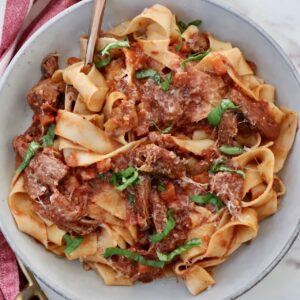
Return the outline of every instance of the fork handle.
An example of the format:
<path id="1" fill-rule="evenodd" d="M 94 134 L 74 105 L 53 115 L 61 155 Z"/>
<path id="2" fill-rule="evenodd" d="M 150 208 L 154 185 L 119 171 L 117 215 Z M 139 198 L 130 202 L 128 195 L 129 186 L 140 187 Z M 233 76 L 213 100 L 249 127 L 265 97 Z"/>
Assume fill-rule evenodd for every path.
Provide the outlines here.
<path id="1" fill-rule="evenodd" d="M 95 46 L 98 36 L 98 33 L 102 23 L 103 15 L 106 2 L 106 0 L 94 0 L 93 10 L 91 22 L 90 27 L 90 32 L 88 40 L 86 54 L 85 63 L 88 64 L 93 63 L 93 59 Z"/>

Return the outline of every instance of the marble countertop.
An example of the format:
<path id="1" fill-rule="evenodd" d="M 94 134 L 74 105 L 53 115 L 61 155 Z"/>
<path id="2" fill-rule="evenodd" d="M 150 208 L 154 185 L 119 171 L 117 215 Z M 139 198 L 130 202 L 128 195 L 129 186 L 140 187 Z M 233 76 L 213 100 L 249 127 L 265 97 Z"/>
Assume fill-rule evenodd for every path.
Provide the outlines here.
<path id="1" fill-rule="evenodd" d="M 278 0 L 215 0 L 216 3 L 223 3 L 228 6 L 232 7 L 249 17 L 266 30 L 280 45 L 288 55 L 300 74 L 300 17 L 299 19 L 300 4 L 300 0 L 286 0 L 284 1 Z M 270 274 L 260 283 L 243 296 L 238 300 L 263 300 L 267 299 L 278 300 L 296 300 L 300 299 L 300 235 L 286 256 Z"/>
<path id="2" fill-rule="evenodd" d="M 215 0 L 216 3 L 223 3 L 228 6 L 232 7 L 246 15 L 257 23 L 267 31 L 281 46 L 289 56 L 300 74 L 300 19 L 299 15 L 300 7 L 300 0 L 287 0 L 283 1 L 279 0 Z M 296 300 L 300 299 L 300 235 L 286 256 L 270 274 L 265 279 L 239 299 L 240 300 L 263 300 L 267 299 L 278 300 Z M 50 299 L 59 299 L 50 291 L 44 287 Z"/>

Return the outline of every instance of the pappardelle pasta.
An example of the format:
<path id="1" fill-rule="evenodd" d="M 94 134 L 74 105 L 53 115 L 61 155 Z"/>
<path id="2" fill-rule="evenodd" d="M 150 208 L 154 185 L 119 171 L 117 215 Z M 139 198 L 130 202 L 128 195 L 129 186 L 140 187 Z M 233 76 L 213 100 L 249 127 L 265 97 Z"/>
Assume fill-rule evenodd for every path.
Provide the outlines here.
<path id="1" fill-rule="evenodd" d="M 186 24 L 180 20 L 166 7 L 156 4 L 134 18 L 100 34 L 96 44 L 94 65 L 84 65 L 87 37 L 80 38 L 81 58 L 69 57 L 66 68 L 58 69 L 58 54 L 49 54 L 42 62 L 43 77 L 27 94 L 27 101 L 34 113 L 31 125 L 27 131 L 13 140 L 17 166 L 9 198 L 9 206 L 19 229 L 40 242 L 47 250 L 71 260 L 81 259 L 86 270 L 94 269 L 107 285 L 132 285 L 135 281 L 149 282 L 171 272 L 182 279 L 193 296 L 216 284 L 210 269 L 225 262 L 229 256 L 244 243 L 256 238 L 260 221 L 277 212 L 279 199 L 286 191 L 278 173 L 283 167 L 294 140 L 298 121 L 296 112 L 275 105 L 275 88 L 256 75 L 256 64 L 244 58 L 241 51 L 230 43 L 218 40 L 210 33 L 201 31 L 200 19 Z"/>

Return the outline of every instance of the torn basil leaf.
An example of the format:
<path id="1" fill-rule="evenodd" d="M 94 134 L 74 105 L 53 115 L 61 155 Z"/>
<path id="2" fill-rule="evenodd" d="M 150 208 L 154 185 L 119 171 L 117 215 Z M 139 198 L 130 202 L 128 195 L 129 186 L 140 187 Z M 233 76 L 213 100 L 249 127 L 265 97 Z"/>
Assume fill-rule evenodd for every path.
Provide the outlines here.
<path id="1" fill-rule="evenodd" d="M 167 213 L 167 222 L 165 226 L 165 227 L 161 233 L 154 234 L 149 236 L 150 241 L 154 243 L 160 242 L 162 240 L 173 230 L 176 225 L 176 222 L 173 215 L 173 211 L 171 208 Z"/>
<path id="2" fill-rule="evenodd" d="M 161 183 L 159 183 L 157 188 L 159 192 L 164 192 L 166 190 L 165 186 Z"/>
<path id="3" fill-rule="evenodd" d="M 202 20 L 197 19 L 195 20 L 194 20 L 190 22 L 187 24 L 182 21 L 178 21 L 178 24 L 177 24 L 182 34 L 190 25 L 193 25 L 198 27 L 202 22 Z"/>
<path id="4" fill-rule="evenodd" d="M 65 234 L 63 237 L 66 243 L 66 247 L 65 252 L 66 255 L 69 255 L 79 247 L 83 240 L 83 237 L 81 236 L 79 236 L 72 238 L 71 237 L 69 234 Z"/>
<path id="5" fill-rule="evenodd" d="M 55 136 L 55 129 L 56 125 L 55 124 L 51 124 L 49 127 L 47 132 L 46 135 L 44 135 L 41 139 L 43 146 L 44 147 L 49 147 L 53 146 L 53 144 Z"/>
<path id="6" fill-rule="evenodd" d="M 218 126 L 221 120 L 223 114 L 226 110 L 233 109 L 237 109 L 238 107 L 229 99 L 222 99 L 222 101 L 213 109 L 212 109 L 208 115 L 208 123 L 215 127 Z"/>
<path id="7" fill-rule="evenodd" d="M 198 238 L 194 238 L 190 240 L 183 245 L 177 248 L 168 254 L 160 253 L 162 252 L 157 251 L 157 255 L 160 261 L 164 262 L 168 262 L 172 260 L 178 255 L 196 246 L 200 246 L 201 244 L 201 240 Z"/>
<path id="8" fill-rule="evenodd" d="M 181 63 L 181 67 L 184 67 L 188 62 L 195 61 L 200 61 L 207 55 L 211 52 L 211 49 L 209 49 L 204 52 L 200 53 L 196 53 L 191 55 L 183 61 Z"/>
<path id="9" fill-rule="evenodd" d="M 33 141 L 29 144 L 29 145 L 24 157 L 23 161 L 21 163 L 16 170 L 17 173 L 21 173 L 29 164 L 31 160 L 36 153 L 42 147 L 39 142 Z"/>
<path id="10" fill-rule="evenodd" d="M 164 91 L 168 91 L 170 88 L 171 83 L 172 79 L 172 74 L 170 71 L 166 76 L 164 81 L 160 83 L 162 84 L 160 84 L 162 90 Z"/>
<path id="11" fill-rule="evenodd" d="M 216 209 L 217 210 L 221 209 L 224 205 L 222 201 L 216 195 L 211 193 L 208 193 L 204 195 L 192 195 L 190 199 L 191 201 L 201 205 L 209 204 L 213 205 Z"/>
<path id="12" fill-rule="evenodd" d="M 136 78 L 139 80 L 147 78 L 152 78 L 154 82 L 158 85 L 159 85 L 161 81 L 161 77 L 159 73 L 156 71 L 152 69 L 144 69 L 146 70 L 141 70 L 136 72 Z"/>
<path id="13" fill-rule="evenodd" d="M 179 43 L 175 46 L 175 50 L 178 52 L 181 50 L 183 42 L 182 38 L 182 34 L 179 30 Z"/>
<path id="14" fill-rule="evenodd" d="M 156 260 L 153 260 L 147 259 L 135 252 L 124 249 L 113 247 L 109 248 L 106 248 L 106 249 L 103 255 L 106 258 L 110 257 L 114 255 L 118 255 L 126 257 L 131 260 L 135 261 L 143 265 L 145 265 L 158 268 L 163 268 L 164 266 L 164 262 Z"/>
<path id="15" fill-rule="evenodd" d="M 138 171 L 137 169 L 131 166 L 126 169 L 119 172 L 114 172 L 112 175 L 110 182 L 113 185 L 120 191 L 122 191 L 126 189 L 129 185 L 137 183 L 139 179 L 138 176 L 139 176 Z"/>
<path id="16" fill-rule="evenodd" d="M 16 170 L 17 173 L 21 173 L 29 164 L 34 155 L 36 154 L 38 150 L 43 148 L 44 147 L 48 147 L 53 146 L 55 135 L 55 124 L 51 124 L 46 134 L 40 139 L 41 143 L 40 143 L 36 141 L 32 141 L 29 145 L 22 162 L 21 163 Z"/>
<path id="17" fill-rule="evenodd" d="M 210 170 L 210 172 L 215 173 L 220 172 L 224 172 L 235 173 L 241 175 L 244 179 L 245 177 L 245 172 L 241 170 L 237 169 L 233 169 L 224 165 L 224 164 L 227 160 L 226 158 L 222 158 L 213 161 Z"/>
<path id="18" fill-rule="evenodd" d="M 129 48 L 130 46 L 129 40 L 128 37 L 125 37 L 124 40 L 119 40 L 111 43 L 107 45 L 101 50 L 99 52 L 100 55 L 105 57 L 100 60 L 100 61 L 95 62 L 95 64 L 97 68 L 101 68 L 106 66 L 110 63 L 111 59 L 110 52 L 112 49 Z"/>
<path id="19" fill-rule="evenodd" d="M 245 152 L 244 148 L 240 147 L 235 147 L 226 145 L 222 145 L 219 149 L 219 151 L 225 154 L 230 155 L 239 155 Z"/>

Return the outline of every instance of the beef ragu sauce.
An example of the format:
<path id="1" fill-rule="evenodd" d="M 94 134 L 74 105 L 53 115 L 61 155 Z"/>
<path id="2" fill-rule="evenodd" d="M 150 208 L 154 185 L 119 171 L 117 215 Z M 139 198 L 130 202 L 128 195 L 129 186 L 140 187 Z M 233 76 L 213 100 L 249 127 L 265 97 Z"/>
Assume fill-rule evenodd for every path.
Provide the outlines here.
<path id="1" fill-rule="evenodd" d="M 25 188 L 41 216 L 55 223 L 60 228 L 74 235 L 81 235 L 101 230 L 102 219 L 88 217 L 88 212 L 93 209 L 92 196 L 111 182 L 114 172 L 118 172 L 131 166 L 138 170 L 139 178 L 135 184 L 122 191 L 118 191 L 127 202 L 126 225 L 137 225 L 139 241 L 129 249 L 142 254 L 146 258 L 157 259 L 156 250 L 168 253 L 185 243 L 192 223 L 190 216 L 197 204 L 190 199 L 196 195 L 214 194 L 234 217 L 240 211 L 243 194 L 243 175 L 234 172 L 240 167 L 231 163 L 231 157 L 220 153 L 219 148 L 222 144 L 237 145 L 235 139 L 240 127 L 243 135 L 246 127 L 238 123 L 248 124 L 248 128 L 259 131 L 265 138 L 275 138 L 279 128 L 263 101 L 255 103 L 240 91 L 226 74 L 206 73 L 195 70 L 192 64 L 187 64 L 184 69 L 179 68 L 175 71 L 165 68 L 145 54 L 138 44 L 130 37 L 130 47 L 127 51 L 126 58 L 122 51 L 115 51 L 110 64 L 101 70 L 107 81 L 110 91 L 120 91 L 129 98 L 115 103 L 109 123 L 105 124 L 106 133 L 113 138 L 121 134 L 132 135 L 135 139 L 146 137 L 145 142 L 132 150 L 88 167 L 72 168 L 67 165 L 60 151 L 52 147 L 41 148 L 30 162 L 24 173 Z M 42 66 L 43 78 L 27 93 L 27 100 L 34 113 L 32 125 L 25 133 L 16 137 L 13 142 L 13 146 L 18 156 L 23 158 L 30 142 L 34 140 L 38 141 L 55 119 L 57 111 L 61 107 L 65 89 L 64 82 L 54 83 L 50 78 L 58 67 L 56 54 L 52 54 L 43 60 Z M 162 275 L 161 269 L 142 265 L 122 256 L 112 256 L 112 263 L 118 271 L 137 280 L 148 282 Z M 216 143 L 200 155 L 195 155 L 179 147 L 174 141 L 172 136 L 191 138 L 196 130 L 204 131 L 208 138 L 213 139 Z M 172 79 L 169 90 L 164 91 L 151 78 L 138 80 L 134 76 L 130 85 L 125 68 L 125 59 L 130 60 L 134 72 L 149 68 L 161 71 L 162 78 L 172 71 Z M 224 98 L 229 98 L 241 108 L 223 113 L 219 127 L 214 127 L 207 121 L 207 114 Z M 184 58 L 196 52 L 208 50 L 207 37 L 203 32 L 193 36 L 189 42 L 183 44 L 179 54 Z M 163 232 L 167 222 L 167 212 L 171 209 L 174 213 L 175 227 L 167 237 L 155 244 L 150 241 L 149 235 Z M 218 159 L 232 171 L 212 172 L 212 164 Z M 214 205 L 209 203 L 201 205 L 213 212 L 219 211 Z M 176 52 L 174 43 L 169 50 Z"/>

